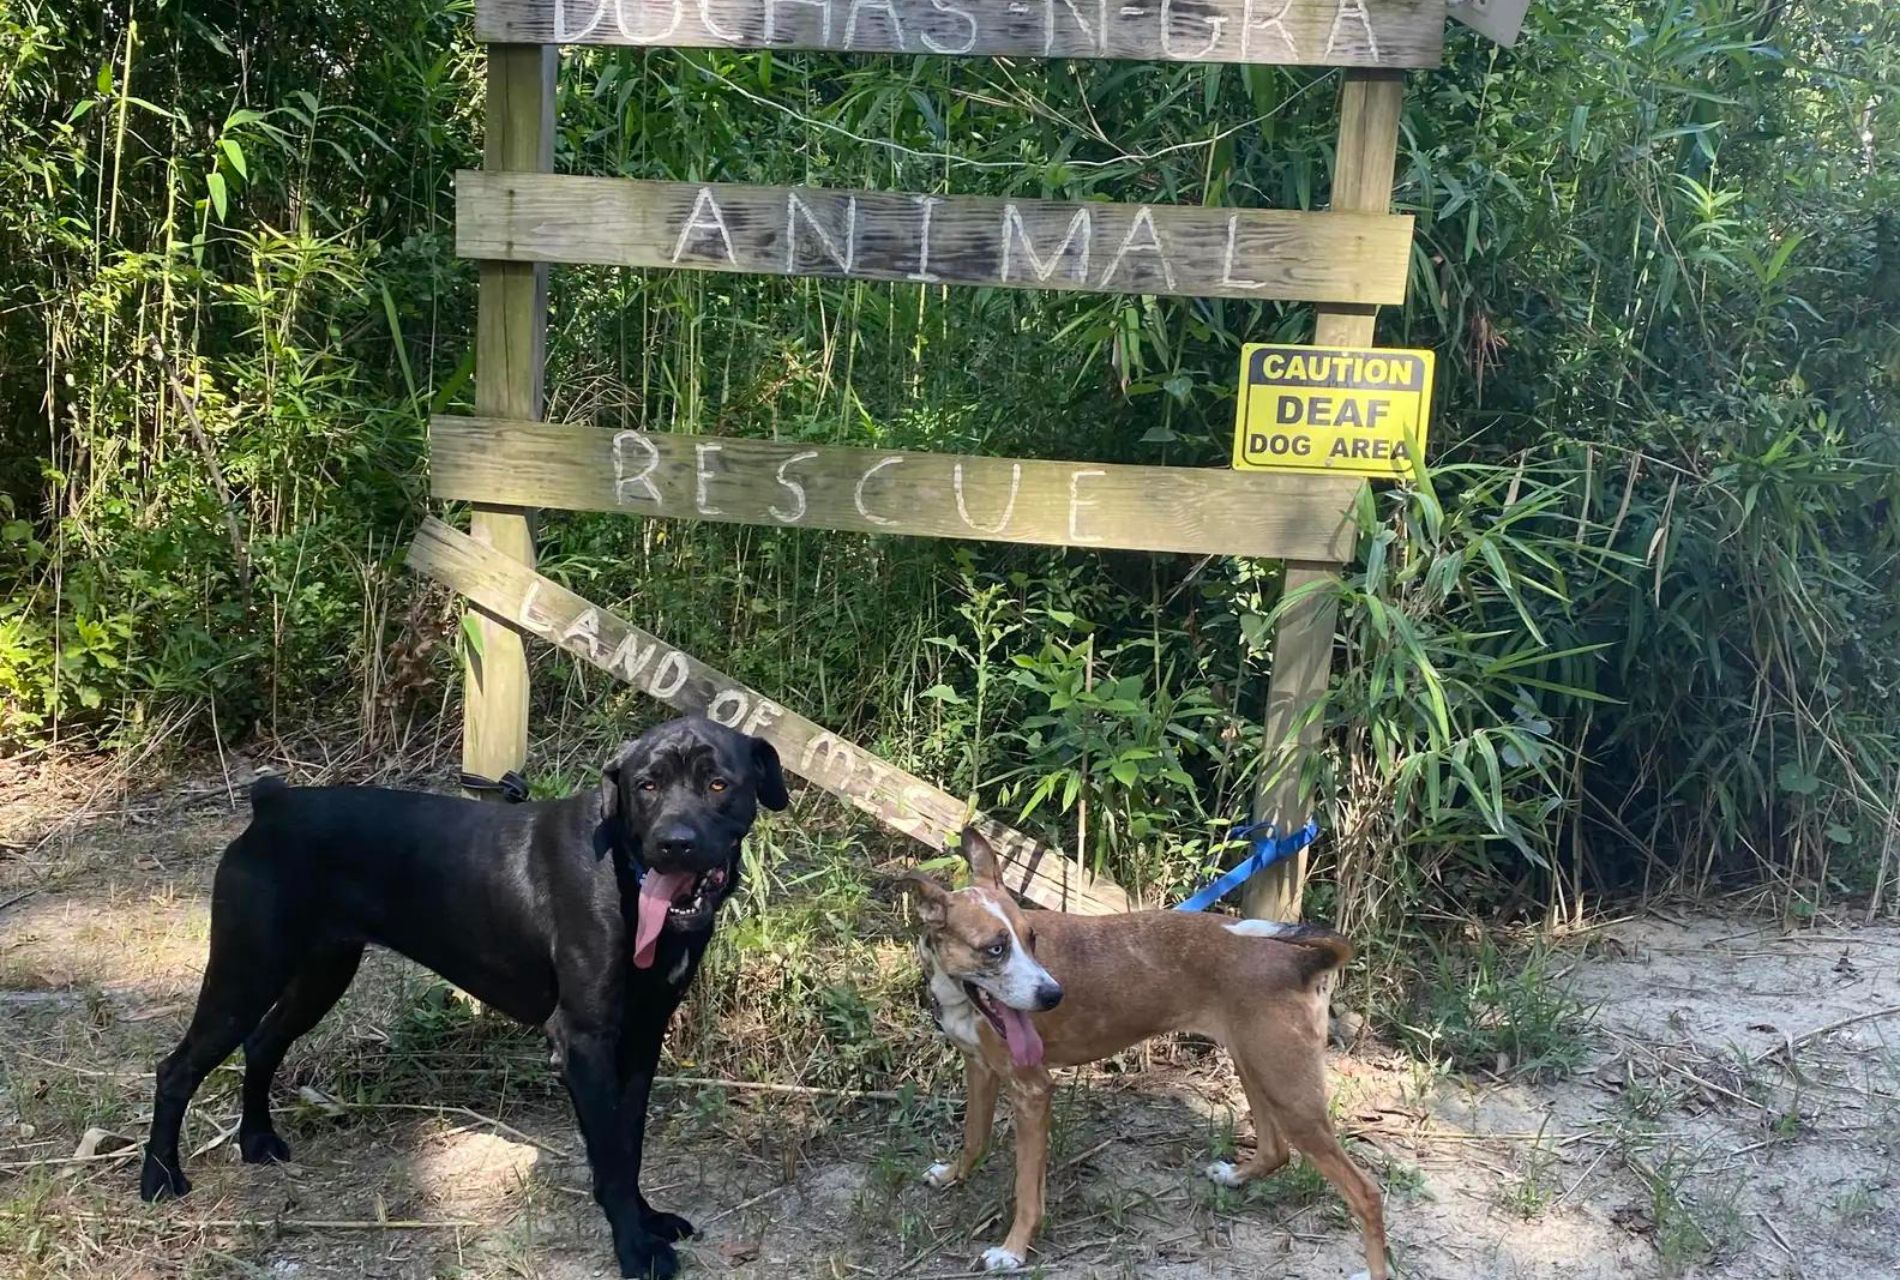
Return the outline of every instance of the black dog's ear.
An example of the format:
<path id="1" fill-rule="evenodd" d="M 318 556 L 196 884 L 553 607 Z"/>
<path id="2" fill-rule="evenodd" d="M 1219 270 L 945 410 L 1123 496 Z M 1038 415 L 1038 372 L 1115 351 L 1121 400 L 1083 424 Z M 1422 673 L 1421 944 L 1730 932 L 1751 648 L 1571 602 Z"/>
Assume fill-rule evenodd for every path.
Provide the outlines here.
<path id="1" fill-rule="evenodd" d="M 634 753 L 637 743 L 630 741 L 622 744 L 614 756 L 603 766 L 599 788 L 599 794 L 602 816 L 606 818 L 617 816 L 619 805 L 619 784 L 621 773 Z"/>
<path id="2" fill-rule="evenodd" d="M 778 754 L 772 744 L 761 738 L 753 737 L 751 743 L 757 797 L 760 803 L 769 810 L 782 811 L 788 807 L 789 799 Z"/>

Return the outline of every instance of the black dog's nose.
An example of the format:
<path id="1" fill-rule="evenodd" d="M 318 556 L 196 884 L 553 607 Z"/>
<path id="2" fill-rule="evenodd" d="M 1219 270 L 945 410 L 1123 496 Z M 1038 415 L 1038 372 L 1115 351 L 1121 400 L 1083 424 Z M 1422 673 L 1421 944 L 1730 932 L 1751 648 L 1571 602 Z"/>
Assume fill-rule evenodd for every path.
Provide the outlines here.
<path id="1" fill-rule="evenodd" d="M 694 829 L 683 824 L 674 824 L 655 832 L 653 838 L 656 851 L 660 856 L 670 861 L 683 861 L 693 854 L 696 842 Z"/>
<path id="2" fill-rule="evenodd" d="M 1039 986 L 1036 997 L 1038 1010 L 1045 1011 L 1055 1008 L 1061 1001 L 1063 994 L 1062 988 L 1053 981 Z"/>

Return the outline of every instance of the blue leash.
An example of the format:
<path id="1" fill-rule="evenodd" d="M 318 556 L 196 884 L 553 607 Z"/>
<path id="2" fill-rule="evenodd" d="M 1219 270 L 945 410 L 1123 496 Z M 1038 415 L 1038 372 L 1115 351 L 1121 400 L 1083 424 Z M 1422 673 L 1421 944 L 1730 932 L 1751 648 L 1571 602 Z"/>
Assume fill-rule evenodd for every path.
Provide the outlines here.
<path id="1" fill-rule="evenodd" d="M 1252 851 L 1243 861 L 1173 908 L 1182 911 L 1204 911 L 1263 869 L 1305 848 L 1317 838 L 1319 828 L 1316 819 L 1310 819 L 1304 827 L 1283 837 L 1275 835 L 1271 823 L 1256 823 L 1233 832 L 1229 839 L 1248 839 Z"/>

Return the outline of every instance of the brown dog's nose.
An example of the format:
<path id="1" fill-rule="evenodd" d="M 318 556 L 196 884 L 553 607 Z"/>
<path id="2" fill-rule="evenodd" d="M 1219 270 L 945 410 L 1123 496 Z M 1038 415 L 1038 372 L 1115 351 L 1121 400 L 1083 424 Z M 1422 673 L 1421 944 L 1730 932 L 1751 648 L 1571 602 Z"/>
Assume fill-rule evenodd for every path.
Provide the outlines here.
<path id="1" fill-rule="evenodd" d="M 1048 982 L 1039 986 L 1036 994 L 1037 1006 L 1040 1011 L 1045 1011 L 1055 1008 L 1060 1002 L 1063 995 L 1062 987 L 1053 982 Z"/>

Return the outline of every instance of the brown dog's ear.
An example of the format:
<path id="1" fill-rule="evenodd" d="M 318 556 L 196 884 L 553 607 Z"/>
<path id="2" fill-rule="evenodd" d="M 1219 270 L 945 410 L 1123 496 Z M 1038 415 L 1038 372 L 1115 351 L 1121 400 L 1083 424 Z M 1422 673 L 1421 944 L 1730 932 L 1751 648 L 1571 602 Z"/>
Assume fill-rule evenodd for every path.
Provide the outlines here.
<path id="1" fill-rule="evenodd" d="M 752 737 L 751 748 L 755 774 L 756 793 L 759 803 L 769 810 L 782 811 L 789 806 L 789 798 L 785 784 L 779 756 L 773 745 L 762 738 Z"/>
<path id="2" fill-rule="evenodd" d="M 940 928 L 946 920 L 950 893 L 931 877 L 919 871 L 911 871 L 900 877 L 899 884 L 910 896 L 920 919 L 930 929 Z"/>
<path id="3" fill-rule="evenodd" d="M 635 741 L 623 742 L 612 758 L 603 766 L 599 788 L 600 807 L 603 818 L 614 818 L 618 812 L 619 781 L 622 771 L 631 758 L 637 745 Z"/>
<path id="4" fill-rule="evenodd" d="M 992 845 L 974 826 L 965 826 L 961 834 L 962 847 L 968 861 L 973 883 L 999 889 L 1002 887 L 1000 862 Z"/>

